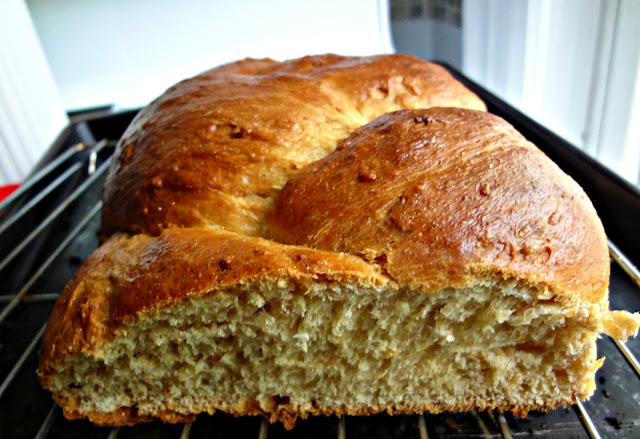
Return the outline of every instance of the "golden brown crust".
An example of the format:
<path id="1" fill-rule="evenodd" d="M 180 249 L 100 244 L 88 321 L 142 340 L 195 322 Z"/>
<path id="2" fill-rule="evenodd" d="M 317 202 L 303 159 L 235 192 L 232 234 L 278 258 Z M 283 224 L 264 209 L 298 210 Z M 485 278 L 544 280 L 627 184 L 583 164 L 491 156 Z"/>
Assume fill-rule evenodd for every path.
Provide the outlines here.
<path id="1" fill-rule="evenodd" d="M 434 108 L 425 110 L 406 110 L 387 114 L 358 130 L 340 144 L 334 153 L 304 169 L 283 188 L 270 222 L 271 238 L 281 242 L 359 255 L 382 266 L 399 283 L 434 291 L 445 287 L 466 285 L 491 275 L 514 277 L 533 284 L 544 283 L 557 293 L 587 302 L 599 302 L 606 297 L 609 271 L 609 258 L 603 228 L 590 202 L 580 187 L 534 146 L 502 119 L 487 113 L 463 109 Z"/>
<path id="2" fill-rule="evenodd" d="M 136 407 L 122 407 L 112 412 L 81 412 L 77 403 L 54 393 L 53 397 L 56 403 L 62 407 L 64 416 L 69 420 L 86 419 L 99 426 L 112 426 L 116 427 L 125 426 L 131 426 L 140 423 L 151 422 L 157 419 L 167 423 L 173 423 L 192 422 L 196 419 L 196 414 L 184 414 L 169 410 L 158 411 L 152 415 L 143 415 L 139 413 Z"/>
<path id="3" fill-rule="evenodd" d="M 485 109 L 482 101 L 451 77 L 442 67 L 404 55 L 361 58 L 347 58 L 334 55 L 322 55 L 280 64 L 269 60 L 247 60 L 214 69 L 177 84 L 139 113 L 119 143 L 104 189 L 103 234 L 108 235 L 118 230 L 134 233 L 159 234 L 165 227 L 210 225 L 250 236 L 265 236 L 265 214 L 271 209 L 276 193 L 297 170 L 331 152 L 340 140 L 362 125 L 385 112 L 397 109 L 441 105 Z"/>
<path id="4" fill-rule="evenodd" d="M 303 75 L 319 79 L 325 84 L 330 84 L 335 91 L 347 97 L 364 117 L 370 121 L 383 114 L 402 109 L 428 108 L 437 106 L 466 108 L 485 111 L 487 107 L 478 97 L 452 78 L 448 72 L 441 66 L 423 61 L 409 55 L 398 54 L 364 57 L 343 57 L 335 55 L 309 56 L 272 65 L 261 70 L 259 74 L 269 74 L 274 73 Z"/>
<path id="5" fill-rule="evenodd" d="M 203 74 L 208 75 L 214 74 L 216 75 L 229 74 L 252 75 L 263 69 L 267 68 L 275 64 L 280 64 L 276 61 L 268 58 L 260 59 L 247 58 L 245 59 L 225 64 L 209 70 Z"/>
<path id="6" fill-rule="evenodd" d="M 473 410 L 496 410 L 500 412 L 510 412 L 519 417 L 526 417 L 529 411 L 539 410 L 548 411 L 561 407 L 567 407 L 575 403 L 574 399 L 535 403 L 525 406 L 502 401 L 479 401 L 473 398 L 462 398 L 459 404 L 434 403 L 411 405 L 400 403 L 390 403 L 383 405 L 332 406 L 314 403 L 311 408 L 304 410 L 293 410 L 286 406 L 279 406 L 269 412 L 262 409 L 257 401 L 240 405 L 235 405 L 222 402 L 218 402 L 209 409 L 204 411 L 212 415 L 217 409 L 234 416 L 264 416 L 271 423 L 281 422 L 287 430 L 292 430 L 298 418 L 305 419 L 310 416 L 367 416 L 383 413 L 391 415 L 405 415 L 418 414 L 426 412 L 433 414 L 448 412 L 459 412 Z M 71 403 L 67 400 L 57 398 L 56 402 L 62 406 L 64 415 L 68 419 L 87 419 L 97 425 L 118 427 L 157 420 L 169 423 L 193 422 L 197 414 L 185 414 L 169 410 L 162 410 L 149 415 L 139 413 L 136 407 L 122 407 L 110 413 L 96 412 L 82 412 L 74 411 L 76 404 Z M 580 400 L 589 395 L 581 395 Z"/>
<path id="7" fill-rule="evenodd" d="M 204 229 L 175 228 L 165 230 L 159 237 L 115 235 L 92 254 L 58 299 L 50 318 L 44 335 L 38 375 L 44 384 L 55 369 L 57 362 L 66 357 L 77 353 L 94 354 L 100 343 L 107 343 L 117 328 L 132 320 L 137 314 L 173 304 L 181 300 L 219 292 L 237 285 L 281 280 L 294 281 L 310 280 L 331 282 L 343 281 L 373 285 L 386 283 L 387 279 L 359 258 L 348 255 L 324 252 L 303 247 L 287 246 L 258 238 L 251 238 L 223 231 Z"/>

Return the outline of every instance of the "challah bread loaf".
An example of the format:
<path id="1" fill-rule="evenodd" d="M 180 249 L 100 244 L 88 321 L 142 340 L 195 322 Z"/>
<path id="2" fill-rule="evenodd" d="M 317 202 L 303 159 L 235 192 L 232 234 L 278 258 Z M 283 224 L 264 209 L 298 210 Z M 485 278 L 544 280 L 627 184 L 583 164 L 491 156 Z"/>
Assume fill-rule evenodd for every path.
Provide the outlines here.
<path id="1" fill-rule="evenodd" d="M 495 409 L 523 415 L 534 409 L 547 410 L 589 397 L 595 388 L 594 374 L 599 365 L 595 341 L 602 332 L 623 340 L 638 330 L 639 316 L 609 310 L 607 296 L 609 265 L 605 234 L 590 202 L 576 184 L 503 120 L 482 111 L 484 105 L 439 67 L 405 56 L 350 58 L 328 55 L 278 63 L 268 60 L 249 60 L 212 70 L 175 86 L 138 115 L 119 144 L 104 192 L 103 233 L 108 239 L 86 262 L 61 295 L 46 328 L 38 375 L 69 418 L 87 418 L 98 424 L 121 425 L 156 419 L 172 422 L 192 420 L 198 413 L 262 414 L 291 428 L 297 417 L 320 414 L 408 413 Z"/>

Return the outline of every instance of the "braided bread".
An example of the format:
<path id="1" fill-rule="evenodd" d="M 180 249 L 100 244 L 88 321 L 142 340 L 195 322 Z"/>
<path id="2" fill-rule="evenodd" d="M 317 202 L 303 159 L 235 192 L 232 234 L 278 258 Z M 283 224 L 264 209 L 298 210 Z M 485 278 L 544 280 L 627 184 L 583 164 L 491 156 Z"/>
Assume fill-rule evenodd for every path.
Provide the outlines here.
<path id="1" fill-rule="evenodd" d="M 609 259 L 603 227 L 583 190 L 506 122 L 484 111 L 484 104 L 439 66 L 404 55 L 351 58 L 324 54 L 290 61 L 246 60 L 223 66 L 177 84 L 138 114 L 119 143 L 103 192 L 103 245 L 91 255 L 57 301 L 44 336 L 38 377 L 70 418 L 86 418 L 101 425 L 123 425 L 158 419 L 168 422 L 190 421 L 199 413 L 262 414 L 291 428 L 297 417 L 319 414 L 409 413 L 496 409 L 524 416 L 530 410 L 548 410 L 590 397 L 595 388 L 594 373 L 603 360 L 597 359 L 596 340 L 602 332 L 623 340 L 638 330 L 640 317 L 608 308 Z"/>

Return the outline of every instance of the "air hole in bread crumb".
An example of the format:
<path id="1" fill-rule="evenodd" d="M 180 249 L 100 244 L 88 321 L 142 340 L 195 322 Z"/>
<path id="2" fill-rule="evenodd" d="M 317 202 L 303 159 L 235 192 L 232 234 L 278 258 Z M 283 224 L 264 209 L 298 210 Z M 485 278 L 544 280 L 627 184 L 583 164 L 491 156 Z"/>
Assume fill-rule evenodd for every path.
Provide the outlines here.
<path id="1" fill-rule="evenodd" d="M 286 395 L 283 396 L 279 395 L 275 395 L 274 397 L 273 395 L 273 400 L 276 406 L 287 405 L 290 403 L 290 397 Z"/>
<path id="2" fill-rule="evenodd" d="M 382 265 L 386 265 L 388 262 L 387 254 L 382 254 L 374 258 L 374 261 L 379 264 Z"/>

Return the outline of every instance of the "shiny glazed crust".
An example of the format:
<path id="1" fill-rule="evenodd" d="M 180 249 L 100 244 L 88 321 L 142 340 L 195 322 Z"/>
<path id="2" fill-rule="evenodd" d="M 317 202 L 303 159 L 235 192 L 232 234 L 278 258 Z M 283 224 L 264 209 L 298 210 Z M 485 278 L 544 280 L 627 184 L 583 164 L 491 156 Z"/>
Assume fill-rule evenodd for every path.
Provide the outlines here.
<path id="1" fill-rule="evenodd" d="M 390 276 L 401 284 L 434 291 L 449 285 L 461 286 L 476 282 L 478 278 L 497 273 L 551 286 L 554 291 L 594 303 L 606 300 L 609 274 L 609 258 L 603 227 L 586 195 L 578 185 L 504 120 L 488 113 L 463 109 L 433 108 L 424 110 L 405 110 L 387 114 L 358 130 L 340 144 L 334 153 L 314 163 L 289 181 L 282 191 L 270 222 L 271 237 L 280 242 L 360 255 L 365 259 L 381 265 Z"/>
<path id="2" fill-rule="evenodd" d="M 175 226 L 186 227 L 209 225 L 251 236 L 266 236 L 266 213 L 270 211 L 280 188 L 304 166 L 331 153 L 339 141 L 356 129 L 384 113 L 404 108 L 425 108 L 435 106 L 457 106 L 483 110 L 485 105 L 441 67 L 406 55 L 396 55 L 360 58 L 322 55 L 281 63 L 265 60 L 250 60 L 217 68 L 177 84 L 138 114 L 119 143 L 104 189 L 103 232 L 107 235 L 117 231 L 158 235 L 163 228 Z"/>
<path id="3" fill-rule="evenodd" d="M 91 255 L 57 301 L 44 335 L 38 378 L 46 388 L 62 363 L 71 356 L 99 356 L 116 331 L 157 310 L 250 282 L 304 281 L 341 282 L 432 292 L 445 287 L 457 288 L 490 279 L 511 279 L 550 290 L 562 300 L 602 305 L 602 319 L 609 332 L 625 337 L 637 329 L 638 319 L 627 314 L 607 314 L 608 254 L 603 228 L 583 190 L 503 120 L 483 112 L 485 105 L 439 66 L 404 55 L 357 58 L 323 54 L 280 63 L 270 60 L 246 60 L 223 66 L 177 84 L 138 114 L 118 145 L 104 190 L 103 227 L 104 244 Z M 214 408 L 236 415 L 263 414 L 292 428 L 295 417 L 310 414 L 366 415 L 380 412 L 403 413 L 457 411 L 475 408 L 506 410 L 522 415 L 533 409 L 545 410 L 573 403 L 569 400 L 523 406 L 494 401 L 461 400 L 459 404 L 389 405 L 337 407 L 318 406 L 299 414 L 277 406 L 267 409 L 257 404 L 234 405 L 222 400 Z M 134 407 L 123 407 L 111 413 L 84 411 L 75 400 L 54 393 L 67 418 L 87 418 L 99 425 L 128 425 L 157 418 L 169 422 L 190 422 L 194 416 L 167 410 L 141 416 Z"/>

